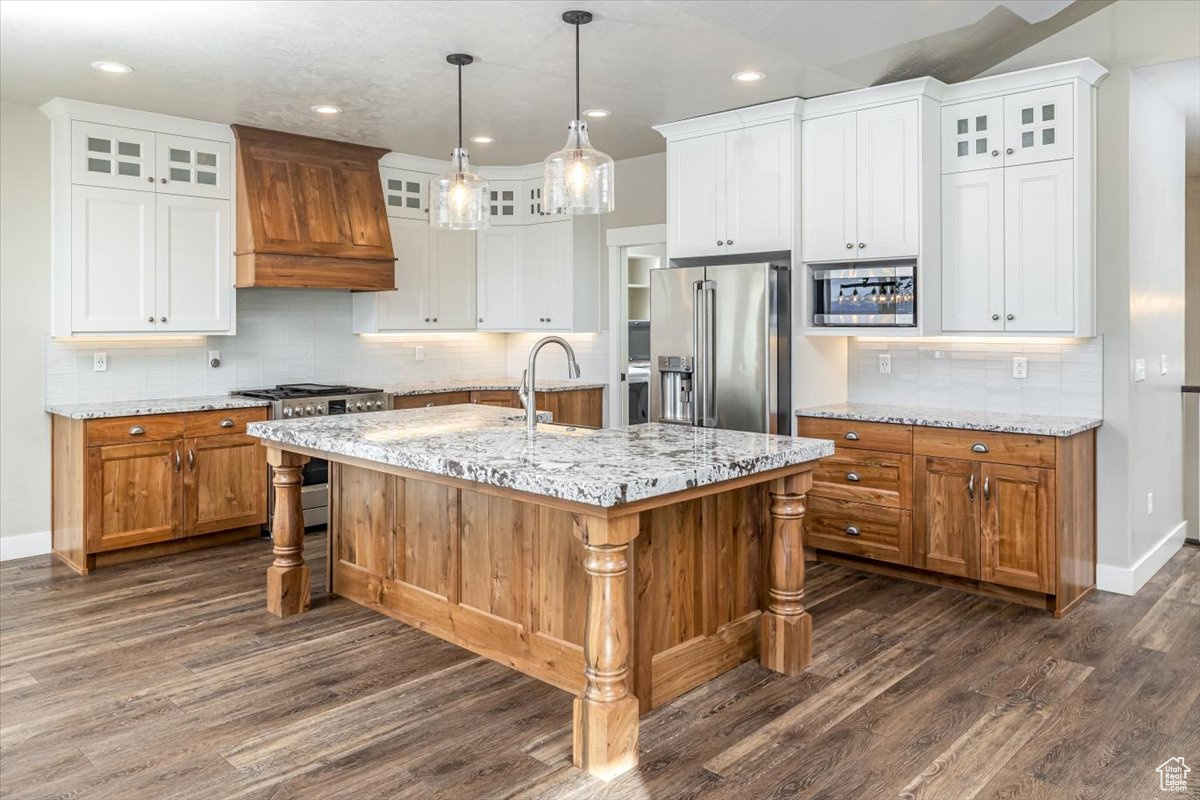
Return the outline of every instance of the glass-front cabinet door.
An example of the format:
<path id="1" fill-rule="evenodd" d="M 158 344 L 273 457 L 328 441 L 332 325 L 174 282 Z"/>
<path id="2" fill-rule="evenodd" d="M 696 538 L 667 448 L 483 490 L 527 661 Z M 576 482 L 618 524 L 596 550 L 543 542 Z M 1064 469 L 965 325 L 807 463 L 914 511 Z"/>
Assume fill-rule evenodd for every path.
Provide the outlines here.
<path id="1" fill-rule="evenodd" d="M 163 193 L 230 200 L 233 194 L 232 189 L 234 178 L 230 156 L 231 150 L 229 143 L 163 134 L 157 134 L 157 164 L 155 178 L 158 190 Z"/>
<path id="2" fill-rule="evenodd" d="M 1014 166 L 1069 158 L 1073 157 L 1073 98 L 1071 85 L 1062 85 L 1004 96 L 1005 138 L 1005 166 Z"/>
<path id="3" fill-rule="evenodd" d="M 155 191 L 155 133 L 146 131 L 75 120 L 72 124 L 71 171 L 73 184 L 150 191 Z"/>
<path id="4" fill-rule="evenodd" d="M 387 166 L 380 168 L 381 181 L 385 200 L 386 213 L 390 217 L 428 221 L 428 194 L 430 181 L 433 175 Z"/>
<path id="5" fill-rule="evenodd" d="M 1003 118 L 1005 103 L 1003 96 L 945 106 L 942 110 L 942 170 L 943 174 L 1000 166 L 1004 163 Z"/>

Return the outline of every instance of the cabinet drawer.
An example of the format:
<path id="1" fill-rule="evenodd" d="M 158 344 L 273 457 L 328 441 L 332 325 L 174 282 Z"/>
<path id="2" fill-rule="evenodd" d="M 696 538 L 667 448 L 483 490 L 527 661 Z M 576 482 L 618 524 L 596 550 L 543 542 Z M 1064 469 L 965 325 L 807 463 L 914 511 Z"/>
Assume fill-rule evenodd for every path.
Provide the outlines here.
<path id="1" fill-rule="evenodd" d="M 911 515 L 910 511 L 869 504 L 846 502 L 823 497 L 810 496 L 805 517 L 805 545 L 900 564 L 911 564 Z"/>
<path id="2" fill-rule="evenodd" d="M 256 408 L 216 410 L 188 413 L 184 421 L 185 436 L 192 437 L 233 434 L 244 434 L 248 422 L 265 421 L 268 417 L 268 408 Z"/>
<path id="3" fill-rule="evenodd" d="M 459 404 L 469 404 L 471 400 L 471 393 L 466 391 L 459 392 L 446 392 L 416 395 L 395 396 L 393 400 L 393 408 L 399 410 Z"/>
<path id="4" fill-rule="evenodd" d="M 840 447 L 891 452 L 907 454 L 912 451 L 913 426 L 886 423 L 853 421 L 848 420 L 800 417 L 798 421 L 798 436 L 831 439 Z"/>
<path id="5" fill-rule="evenodd" d="M 87 446 L 137 443 L 143 441 L 157 441 L 181 438 L 184 430 L 184 414 L 160 414 L 88 420 L 86 426 Z"/>
<path id="6" fill-rule="evenodd" d="M 489 390 L 487 391 L 475 391 L 470 394 L 472 403 L 502 407 L 519 408 L 521 405 L 517 392 L 508 390 Z"/>
<path id="7" fill-rule="evenodd" d="M 826 497 L 831 499 L 874 504 L 895 508 L 906 509 L 911 507 L 912 456 L 839 447 L 834 456 L 822 458 L 813 472 L 813 484 L 808 497 Z"/>
<path id="8" fill-rule="evenodd" d="M 1054 438 L 1025 434 L 1015 434 L 926 427 L 915 427 L 913 435 L 913 449 L 915 454 L 939 457 L 973 460 L 984 462 L 1043 467 L 1054 467 L 1056 448 Z"/>

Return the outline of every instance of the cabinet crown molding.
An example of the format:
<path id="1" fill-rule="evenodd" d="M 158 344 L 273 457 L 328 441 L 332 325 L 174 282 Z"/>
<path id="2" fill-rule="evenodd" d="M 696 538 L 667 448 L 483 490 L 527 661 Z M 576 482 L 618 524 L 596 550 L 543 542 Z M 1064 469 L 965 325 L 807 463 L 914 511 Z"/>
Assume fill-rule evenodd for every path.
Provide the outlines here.
<path id="1" fill-rule="evenodd" d="M 924 77 L 880 85 L 807 99 L 804 103 L 802 116 L 804 120 L 833 114 L 871 108 L 923 97 L 936 101 L 941 101 L 948 87 L 941 81 L 931 77 Z"/>
<path id="2" fill-rule="evenodd" d="M 231 127 L 227 124 L 179 117 L 60 97 L 56 97 L 39 106 L 43 114 L 53 122 L 76 120 L 153 131 L 166 134 L 199 138 L 232 143 L 234 139 Z"/>
<path id="3" fill-rule="evenodd" d="M 740 129 L 749 126 L 768 123 L 796 117 L 800 114 L 806 101 L 802 98 L 793 97 L 785 99 L 725 111 L 652 126 L 654 130 L 668 140 L 676 139 Z"/>
<path id="4" fill-rule="evenodd" d="M 942 102 L 948 103 L 1010 93 L 1047 85 L 1064 83 L 1073 80 L 1079 80 L 1092 87 L 1097 87 L 1109 73 L 1108 69 L 1091 58 L 1082 58 L 1073 60 L 1011 72 L 983 77 L 947 86 Z"/>

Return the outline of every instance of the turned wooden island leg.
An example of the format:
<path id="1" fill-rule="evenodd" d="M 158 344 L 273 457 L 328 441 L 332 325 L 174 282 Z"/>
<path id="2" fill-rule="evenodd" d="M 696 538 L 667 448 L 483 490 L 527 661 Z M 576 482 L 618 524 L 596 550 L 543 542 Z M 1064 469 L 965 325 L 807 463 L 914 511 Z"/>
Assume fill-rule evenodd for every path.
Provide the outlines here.
<path id="1" fill-rule="evenodd" d="M 629 658 L 633 632 L 629 609 L 629 543 L 638 533 L 638 517 L 634 514 L 611 521 L 593 517 L 575 517 L 575 534 L 583 541 L 588 588 L 584 638 L 585 689 L 574 701 L 573 738 L 573 764 L 593 775 L 608 780 L 636 766 L 638 761 L 638 731 L 639 701 L 630 691 Z"/>
<path id="2" fill-rule="evenodd" d="M 803 607 L 804 579 L 803 519 L 805 509 L 805 497 L 812 484 L 812 472 L 804 472 L 772 481 L 770 488 L 770 541 L 768 553 L 769 599 L 768 608 L 761 617 L 761 663 L 766 668 L 786 674 L 798 674 L 810 664 L 812 645 L 812 619 Z"/>
<path id="3" fill-rule="evenodd" d="M 267 572 L 267 610 L 282 618 L 304 612 L 310 608 L 310 571 L 303 559 L 304 522 L 301 501 L 302 467 L 309 460 L 307 456 L 268 447 L 267 460 L 273 469 L 274 507 L 272 530 L 274 560 Z"/>

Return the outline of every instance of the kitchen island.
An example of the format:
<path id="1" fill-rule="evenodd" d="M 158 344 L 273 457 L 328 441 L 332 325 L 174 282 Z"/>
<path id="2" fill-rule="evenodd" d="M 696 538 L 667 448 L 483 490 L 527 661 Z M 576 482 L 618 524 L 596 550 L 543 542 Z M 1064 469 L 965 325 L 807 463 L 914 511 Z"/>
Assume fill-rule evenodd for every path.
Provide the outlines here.
<path id="1" fill-rule="evenodd" d="M 575 694 L 573 750 L 575 765 L 605 779 L 637 765 L 638 716 L 754 657 L 773 670 L 794 675 L 811 659 L 811 618 L 804 610 L 802 529 L 805 499 L 816 460 L 834 453 L 829 441 L 655 424 L 600 430 L 541 424 L 528 432 L 523 415 L 510 409 L 468 405 L 255 423 L 247 431 L 263 440 L 275 474 L 274 561 L 267 574 L 267 609 L 280 617 L 300 613 L 309 608 L 309 570 L 304 561 L 299 472 L 310 456 L 330 461 L 331 507 L 328 587 L 335 593 Z"/>

